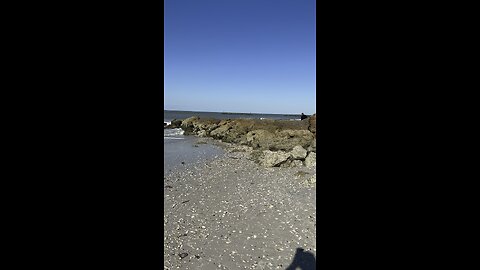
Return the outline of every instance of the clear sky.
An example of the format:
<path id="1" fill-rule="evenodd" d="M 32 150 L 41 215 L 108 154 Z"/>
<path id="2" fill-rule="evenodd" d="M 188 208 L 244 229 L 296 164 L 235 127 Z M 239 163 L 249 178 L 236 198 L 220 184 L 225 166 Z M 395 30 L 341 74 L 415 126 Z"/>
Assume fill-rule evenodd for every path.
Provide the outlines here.
<path id="1" fill-rule="evenodd" d="M 312 114 L 316 112 L 315 102 L 316 92 L 316 57 L 315 0 L 165 0 L 165 16 L 164 33 L 165 57 L 164 108 L 170 110 L 211 111 L 232 112 Z"/>

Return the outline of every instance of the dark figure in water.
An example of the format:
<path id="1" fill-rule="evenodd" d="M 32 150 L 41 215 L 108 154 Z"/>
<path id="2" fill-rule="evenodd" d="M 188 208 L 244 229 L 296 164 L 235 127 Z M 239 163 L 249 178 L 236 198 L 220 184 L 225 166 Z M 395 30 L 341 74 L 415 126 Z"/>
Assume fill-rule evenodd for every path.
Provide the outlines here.
<path id="1" fill-rule="evenodd" d="M 301 113 L 301 120 L 303 120 L 307 118 L 309 116 L 304 115 L 306 114 Z"/>
<path id="2" fill-rule="evenodd" d="M 316 261 L 314 255 L 310 252 L 305 252 L 303 248 L 298 248 L 296 249 L 295 258 L 294 256 L 292 263 L 285 269 L 288 270 L 297 270 L 298 268 L 301 270 L 315 270 L 316 268 Z"/>

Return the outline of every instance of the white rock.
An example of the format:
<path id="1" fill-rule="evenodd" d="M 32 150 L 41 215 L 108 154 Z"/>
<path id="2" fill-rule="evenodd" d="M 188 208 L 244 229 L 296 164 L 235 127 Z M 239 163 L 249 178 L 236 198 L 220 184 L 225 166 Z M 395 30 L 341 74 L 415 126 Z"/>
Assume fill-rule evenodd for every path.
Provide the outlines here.
<path id="1" fill-rule="evenodd" d="M 305 150 L 302 146 L 298 145 L 294 147 L 290 153 L 291 153 L 293 159 L 305 159 L 307 155 L 307 150 Z"/>
<path id="2" fill-rule="evenodd" d="M 310 152 L 306 158 L 305 161 L 305 166 L 310 167 L 315 167 L 316 165 L 316 153 L 314 152 Z"/>
<path id="3" fill-rule="evenodd" d="M 260 162 L 263 166 L 268 167 L 273 167 L 278 165 L 287 160 L 291 155 L 290 153 L 286 153 L 282 151 L 278 151 L 274 152 L 269 150 L 265 150 L 264 152 L 263 150 L 263 157 L 262 157 Z"/>

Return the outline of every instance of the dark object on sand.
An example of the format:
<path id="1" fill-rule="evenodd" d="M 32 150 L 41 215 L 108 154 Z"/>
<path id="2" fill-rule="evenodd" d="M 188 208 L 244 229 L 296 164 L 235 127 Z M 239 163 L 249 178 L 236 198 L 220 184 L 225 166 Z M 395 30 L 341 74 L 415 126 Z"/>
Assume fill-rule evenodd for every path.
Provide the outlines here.
<path id="1" fill-rule="evenodd" d="M 293 259 L 292 263 L 285 269 L 288 270 L 293 270 L 297 269 L 297 267 L 301 269 L 302 270 L 315 270 L 316 268 L 316 261 L 314 256 L 313 253 L 309 252 L 305 252 L 303 248 L 297 248 L 296 251 L 295 256 Z"/>
<path id="2" fill-rule="evenodd" d="M 306 114 L 301 113 L 301 120 L 303 120 L 307 118 L 309 117 L 305 115 Z"/>
<path id="3" fill-rule="evenodd" d="M 182 253 L 178 255 L 181 257 L 179 258 L 183 258 L 182 259 L 188 256 L 188 253 Z"/>

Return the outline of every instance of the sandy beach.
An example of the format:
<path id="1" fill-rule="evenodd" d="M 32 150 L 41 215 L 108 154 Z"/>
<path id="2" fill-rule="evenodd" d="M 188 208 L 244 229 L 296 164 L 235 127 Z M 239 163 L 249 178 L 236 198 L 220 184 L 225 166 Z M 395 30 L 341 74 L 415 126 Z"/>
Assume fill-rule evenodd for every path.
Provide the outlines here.
<path id="1" fill-rule="evenodd" d="M 301 266 L 305 269 L 315 269 L 316 247 L 316 214 L 315 210 L 316 198 L 316 169 L 306 167 L 266 168 L 251 160 L 250 153 L 242 152 L 228 144 L 219 142 L 209 138 L 203 138 L 213 147 L 222 147 L 225 151 L 216 159 L 183 164 L 181 169 L 164 173 L 164 269 L 295 269 L 295 266 Z"/>

